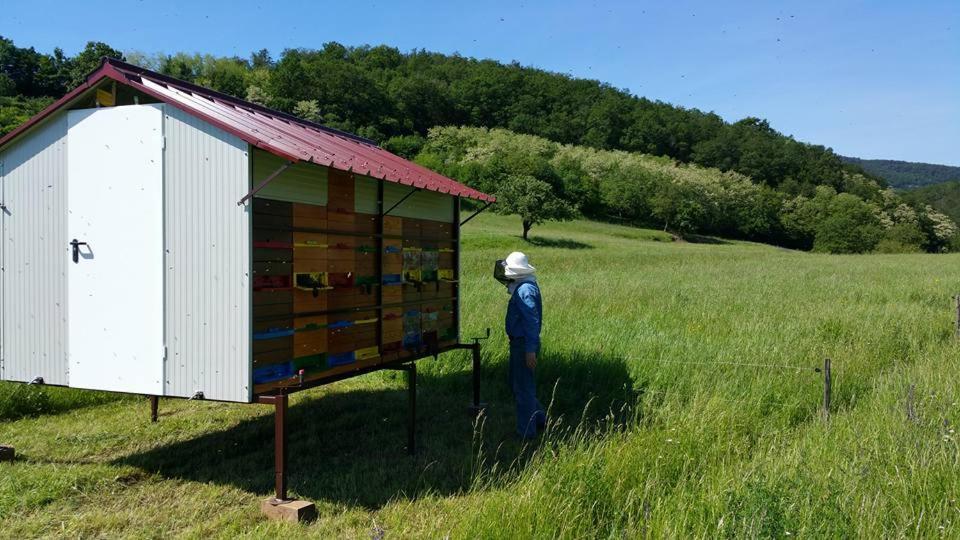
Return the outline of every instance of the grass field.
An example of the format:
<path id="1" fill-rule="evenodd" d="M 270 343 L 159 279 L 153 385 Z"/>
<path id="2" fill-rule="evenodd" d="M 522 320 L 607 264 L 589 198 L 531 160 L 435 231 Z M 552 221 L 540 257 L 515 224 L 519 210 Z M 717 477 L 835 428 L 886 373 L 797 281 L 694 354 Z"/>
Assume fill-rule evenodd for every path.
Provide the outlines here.
<path id="1" fill-rule="evenodd" d="M 401 373 L 382 372 L 296 395 L 291 405 L 291 491 L 317 503 L 321 519 L 310 525 L 277 524 L 262 518 L 257 505 L 272 492 L 272 411 L 267 406 L 162 400 L 160 423 L 150 425 L 146 399 L 0 385 L 0 443 L 16 446 L 20 459 L 0 466 L 0 536 L 155 537 L 493 537 L 916 537 L 960 536 L 960 456 L 955 429 L 960 417 L 960 343 L 954 339 L 951 295 L 960 291 L 960 255 L 826 256 L 742 243 L 673 243 L 662 233 L 580 221 L 534 228 L 532 246 L 521 243 L 518 220 L 484 214 L 465 227 L 464 338 L 495 330 L 484 350 L 484 397 L 492 406 L 476 426 L 464 412 L 470 393 L 468 357 L 454 354 L 420 363 L 420 453 L 415 459 L 405 455 L 405 383 Z M 512 437 L 512 407 L 506 383 L 506 344 L 500 327 L 507 294 L 489 275 L 493 260 L 522 247 L 538 269 L 545 302 L 544 348 L 538 373 L 542 401 L 551 403 L 551 432 L 536 445 L 523 446 Z M 833 360 L 834 410 L 828 422 L 821 417 L 822 374 L 813 371 L 827 356 Z M 906 418 L 908 386 L 915 385 L 915 420 Z"/>

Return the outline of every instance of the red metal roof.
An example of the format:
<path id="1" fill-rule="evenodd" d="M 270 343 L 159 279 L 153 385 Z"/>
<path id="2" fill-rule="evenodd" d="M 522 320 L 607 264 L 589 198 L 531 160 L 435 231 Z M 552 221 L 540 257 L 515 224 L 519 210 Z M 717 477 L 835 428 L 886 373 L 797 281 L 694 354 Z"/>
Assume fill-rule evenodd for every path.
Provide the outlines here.
<path id="1" fill-rule="evenodd" d="M 0 149 L 34 125 L 73 100 L 105 78 L 112 79 L 180 109 L 236 136 L 254 146 L 289 160 L 309 162 L 413 187 L 482 201 L 495 202 L 494 197 L 465 186 L 451 179 L 395 155 L 360 137 L 326 127 L 277 111 L 114 59 L 104 59 L 102 65 L 87 77 L 87 81 L 7 135 L 0 139 Z"/>

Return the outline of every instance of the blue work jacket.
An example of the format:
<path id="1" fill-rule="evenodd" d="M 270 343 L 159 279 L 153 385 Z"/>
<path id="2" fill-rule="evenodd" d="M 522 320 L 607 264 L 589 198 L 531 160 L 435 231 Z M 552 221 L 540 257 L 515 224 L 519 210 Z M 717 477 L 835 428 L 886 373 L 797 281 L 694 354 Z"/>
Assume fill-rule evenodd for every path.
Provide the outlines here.
<path id="1" fill-rule="evenodd" d="M 506 334 L 512 338 L 524 338 L 525 352 L 538 352 L 540 347 L 540 335 L 542 323 L 542 304 L 540 290 L 536 282 L 523 282 L 517 287 L 511 296 L 508 306 L 505 322 Z"/>

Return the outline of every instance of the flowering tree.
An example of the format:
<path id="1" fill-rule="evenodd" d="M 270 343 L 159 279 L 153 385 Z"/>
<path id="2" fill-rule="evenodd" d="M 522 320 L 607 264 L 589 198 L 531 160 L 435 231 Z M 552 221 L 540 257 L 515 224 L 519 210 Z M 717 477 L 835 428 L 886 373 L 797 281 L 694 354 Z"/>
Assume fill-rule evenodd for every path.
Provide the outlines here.
<path id="1" fill-rule="evenodd" d="M 527 241 L 529 231 L 533 225 L 542 223 L 549 220 L 564 221 L 572 219 L 576 214 L 576 207 L 555 195 L 550 184 L 528 175 L 520 175 L 507 177 L 499 186 L 496 193 L 497 197 L 496 212 L 503 214 L 517 214 L 521 217 L 523 230 L 523 238 Z"/>

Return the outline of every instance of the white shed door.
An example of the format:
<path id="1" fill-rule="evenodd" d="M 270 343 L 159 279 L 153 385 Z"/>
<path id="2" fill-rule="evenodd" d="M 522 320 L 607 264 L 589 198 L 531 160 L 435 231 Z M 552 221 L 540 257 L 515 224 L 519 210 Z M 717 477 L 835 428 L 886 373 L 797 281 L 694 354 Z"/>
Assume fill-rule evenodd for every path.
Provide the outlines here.
<path id="1" fill-rule="evenodd" d="M 69 385 L 74 387 L 159 395 L 163 394 L 164 333 L 163 230 L 163 143 L 162 105 L 139 105 L 69 111 L 68 152 L 68 240 L 86 243 L 63 250 L 68 260 L 68 315 Z"/>

